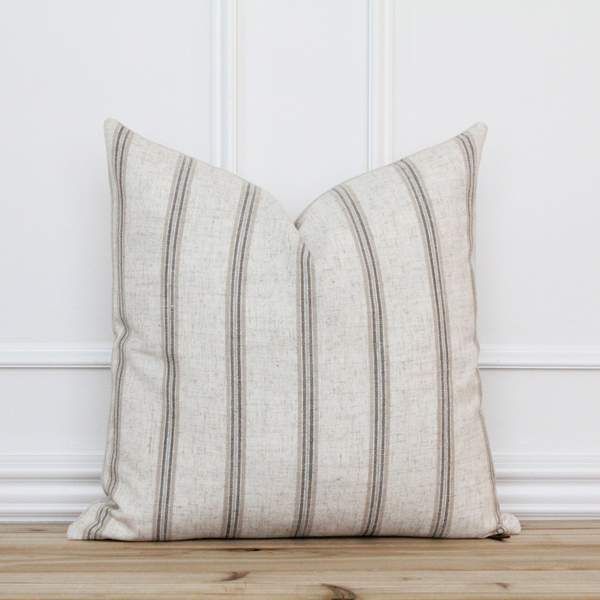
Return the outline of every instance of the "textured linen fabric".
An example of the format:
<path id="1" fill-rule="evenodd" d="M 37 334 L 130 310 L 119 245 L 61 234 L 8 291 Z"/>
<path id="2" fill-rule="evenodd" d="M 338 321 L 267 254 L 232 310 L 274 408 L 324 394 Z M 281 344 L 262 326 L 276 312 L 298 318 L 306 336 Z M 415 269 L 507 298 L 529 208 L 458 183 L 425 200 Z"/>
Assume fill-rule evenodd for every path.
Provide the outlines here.
<path id="1" fill-rule="evenodd" d="M 476 329 L 476 303 L 472 267 L 473 207 L 477 170 L 486 129 L 481 123 L 449 141 L 343 183 L 314 201 L 294 225 L 270 194 L 229 173 L 149 141 L 110 119 L 105 125 L 113 203 L 114 343 L 113 355 L 113 397 L 103 481 L 107 499 L 89 507 L 69 529 L 68 536 L 77 539 L 158 540 L 221 537 L 363 536 L 500 537 L 520 531 L 517 519 L 500 513 L 481 406 Z"/>

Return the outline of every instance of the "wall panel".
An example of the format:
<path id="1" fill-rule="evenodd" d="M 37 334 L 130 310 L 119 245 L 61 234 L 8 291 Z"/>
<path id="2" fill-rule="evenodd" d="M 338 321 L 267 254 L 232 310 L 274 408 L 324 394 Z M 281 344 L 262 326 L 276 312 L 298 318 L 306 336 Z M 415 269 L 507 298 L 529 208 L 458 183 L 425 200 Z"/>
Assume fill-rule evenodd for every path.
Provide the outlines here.
<path id="1" fill-rule="evenodd" d="M 243 0 L 239 5 L 239 77 L 238 90 L 239 172 L 275 194 L 294 218 L 309 201 L 330 187 L 366 169 L 367 85 L 367 2 L 363 0 L 313 0 L 298 2 L 291 0 Z"/>
<path id="2" fill-rule="evenodd" d="M 51 358 L 70 348 L 86 350 L 99 344 L 106 348 L 111 338 L 110 203 L 102 127 L 104 118 L 113 115 L 141 133 L 205 159 L 210 159 L 211 7 L 210 1 L 178 0 L 167 3 L 157 0 L 82 2 L 75 0 L 13 0 L 3 3 L 0 24 L 0 71 L 3 77 L 0 104 L 4 118 L 0 150 L 3 178 L 2 213 L 0 220 L 0 270 L 3 282 L 0 303 L 0 354 L 9 364 L 25 354 L 25 361 L 34 360 L 41 347 Z M 103 448 L 109 395 L 108 371 L 0 370 L 0 400 L 4 418 L 0 419 L 0 453 L 63 452 L 84 449 L 98 451 Z"/>
<path id="3" fill-rule="evenodd" d="M 210 157 L 210 3 L 181 0 L 167 3 L 157 0 L 82 2 L 75 0 L 12 0 L 3 4 L 3 17 L 0 21 L 1 106 L 4 119 L 0 160 L 4 166 L 0 265 L 9 293 L 3 294 L 0 326 L 4 342 L 94 342 L 110 340 L 110 209 L 102 127 L 105 117 L 117 117 L 141 133 L 204 158 Z"/>
<path id="4" fill-rule="evenodd" d="M 600 296 L 600 277 L 596 276 L 600 246 L 597 224 L 600 220 L 598 153 L 596 141 L 600 136 L 600 81 L 597 62 L 600 44 L 597 34 L 600 5 L 592 0 L 559 1 L 521 0 L 482 3 L 475 0 L 397 0 L 394 60 L 394 153 L 397 157 L 453 134 L 479 120 L 488 123 L 489 131 L 481 170 L 477 211 L 477 252 L 481 339 L 483 344 L 599 346 L 600 320 L 596 315 Z"/>

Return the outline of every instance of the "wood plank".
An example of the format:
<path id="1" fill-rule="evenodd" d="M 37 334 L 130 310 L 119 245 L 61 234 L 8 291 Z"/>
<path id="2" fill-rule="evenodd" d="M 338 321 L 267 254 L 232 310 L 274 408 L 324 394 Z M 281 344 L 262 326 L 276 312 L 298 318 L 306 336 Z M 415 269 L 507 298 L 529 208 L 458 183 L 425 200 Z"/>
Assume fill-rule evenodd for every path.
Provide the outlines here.
<path id="1" fill-rule="evenodd" d="M 426 599 L 513 598 L 544 599 L 600 599 L 600 521 L 537 522 L 524 523 L 524 534 L 503 541 L 487 540 L 435 540 L 403 538 L 332 538 L 301 540 L 199 540 L 165 543 L 81 542 L 65 540 L 65 524 L 0 524 L 0 598 L 15 600 L 42 599 L 133 599 L 220 598 L 227 596 L 233 598 L 374 599 L 407 598 Z"/>

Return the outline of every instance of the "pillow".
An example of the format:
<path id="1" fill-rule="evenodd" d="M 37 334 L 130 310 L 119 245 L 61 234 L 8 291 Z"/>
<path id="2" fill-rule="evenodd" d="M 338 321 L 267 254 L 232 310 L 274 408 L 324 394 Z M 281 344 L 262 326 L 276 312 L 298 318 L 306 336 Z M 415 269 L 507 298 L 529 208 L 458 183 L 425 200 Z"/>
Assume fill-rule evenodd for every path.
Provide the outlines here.
<path id="1" fill-rule="evenodd" d="M 503 537 L 519 531 L 518 520 L 499 511 L 491 457 L 481 413 L 475 294 L 472 269 L 473 205 L 478 164 L 486 130 L 480 123 L 449 141 L 343 183 L 312 202 L 294 225 L 270 194 L 236 176 L 144 139 L 112 119 L 105 125 L 113 203 L 113 398 L 103 479 L 106 500 L 90 506 L 68 530 L 69 538 L 139 540 L 329 536 Z"/>

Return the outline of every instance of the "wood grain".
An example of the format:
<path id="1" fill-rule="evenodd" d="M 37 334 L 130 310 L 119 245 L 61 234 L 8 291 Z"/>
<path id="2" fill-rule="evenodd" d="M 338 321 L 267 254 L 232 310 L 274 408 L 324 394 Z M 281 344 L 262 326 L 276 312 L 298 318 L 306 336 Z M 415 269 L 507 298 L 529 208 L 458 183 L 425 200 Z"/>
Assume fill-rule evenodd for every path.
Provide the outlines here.
<path id="1" fill-rule="evenodd" d="M 334 538 L 303 540 L 205 540 L 163 543 L 81 542 L 65 540 L 65 525 L 0 524 L 0 598 L 13 600 L 38 599 L 166 599 L 190 598 L 339 599 L 472 599 L 526 598 L 531 599 L 600 599 L 600 521 L 525 522 L 523 534 L 504 541 L 486 540 L 431 540 L 400 538 Z"/>

